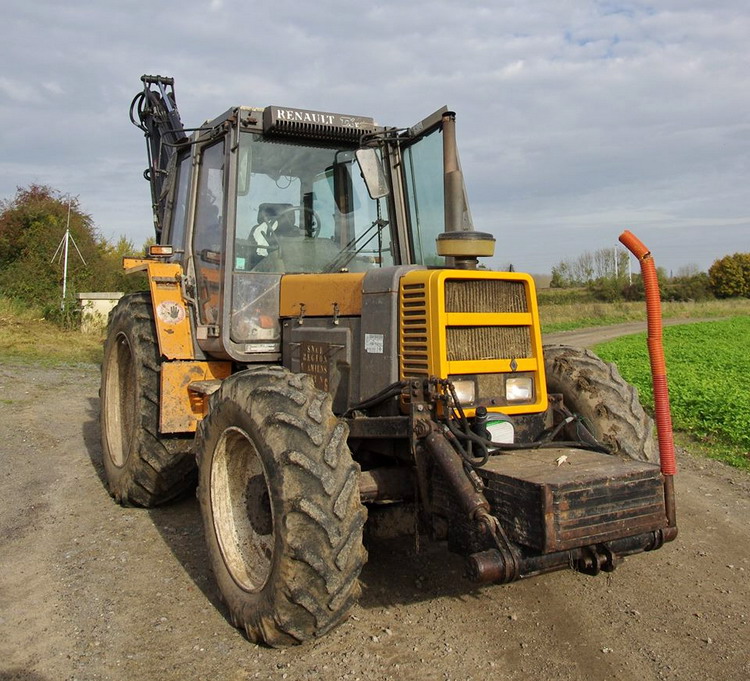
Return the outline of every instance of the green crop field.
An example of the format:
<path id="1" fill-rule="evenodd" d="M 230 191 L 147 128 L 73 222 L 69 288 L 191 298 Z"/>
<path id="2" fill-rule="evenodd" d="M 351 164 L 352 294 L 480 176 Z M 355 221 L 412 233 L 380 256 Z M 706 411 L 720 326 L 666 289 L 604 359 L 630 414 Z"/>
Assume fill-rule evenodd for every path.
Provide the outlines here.
<path id="1" fill-rule="evenodd" d="M 706 454 L 750 471 L 750 389 L 747 384 L 750 373 L 750 317 L 744 316 L 721 321 L 698 323 L 664 328 L 664 341 L 673 425 L 677 429 L 686 431 L 698 440 Z M 616 363 L 624 378 L 637 386 L 643 403 L 649 407 L 653 407 L 653 399 L 648 355 L 644 333 L 598 345 L 594 350 L 603 359 Z"/>

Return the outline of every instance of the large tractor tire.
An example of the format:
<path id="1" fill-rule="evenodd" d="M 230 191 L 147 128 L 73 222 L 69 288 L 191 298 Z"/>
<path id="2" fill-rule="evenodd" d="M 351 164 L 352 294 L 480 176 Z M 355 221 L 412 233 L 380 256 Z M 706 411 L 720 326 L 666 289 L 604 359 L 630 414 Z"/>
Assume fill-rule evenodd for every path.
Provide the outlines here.
<path id="1" fill-rule="evenodd" d="M 103 463 L 110 493 L 120 504 L 153 507 L 173 499 L 195 485 L 196 469 L 191 447 L 193 437 L 164 436 L 159 433 L 160 360 L 150 293 L 134 293 L 123 297 L 110 315 L 102 368 L 100 424 L 101 428 Z"/>
<path id="2" fill-rule="evenodd" d="M 321 635 L 342 621 L 360 594 L 358 578 L 367 556 L 361 540 L 366 511 L 359 497 L 359 465 L 353 461 L 347 445 L 348 427 L 332 414 L 330 394 L 316 390 L 310 377 L 291 373 L 280 367 L 266 367 L 239 372 L 226 380 L 211 399 L 209 413 L 199 426 L 196 443 L 199 468 L 199 498 L 212 568 L 234 625 L 245 630 L 249 640 L 277 647 L 297 644 Z"/>
<path id="3" fill-rule="evenodd" d="M 659 461 L 658 448 L 654 433 L 654 422 L 644 411 L 635 388 L 623 379 L 614 364 L 605 362 L 589 350 L 561 345 L 545 345 L 544 352 L 548 393 L 561 393 L 565 406 L 572 412 L 583 417 L 584 423 L 598 441 L 610 449 L 613 454 L 655 463 Z"/>

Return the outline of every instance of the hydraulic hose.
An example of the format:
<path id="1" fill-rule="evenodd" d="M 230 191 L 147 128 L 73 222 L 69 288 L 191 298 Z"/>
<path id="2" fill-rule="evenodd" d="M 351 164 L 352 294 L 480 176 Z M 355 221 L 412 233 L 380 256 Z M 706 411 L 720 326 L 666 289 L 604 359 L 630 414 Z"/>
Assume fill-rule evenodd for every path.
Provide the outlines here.
<path id="1" fill-rule="evenodd" d="M 657 274 L 653 258 L 647 247 L 629 231 L 625 230 L 619 237 L 620 242 L 639 260 L 645 291 L 647 310 L 648 337 L 647 341 L 651 367 L 655 414 L 659 447 L 661 471 L 666 476 L 673 476 L 676 472 L 675 452 L 664 354 L 662 342 L 662 327 L 660 297 Z"/>

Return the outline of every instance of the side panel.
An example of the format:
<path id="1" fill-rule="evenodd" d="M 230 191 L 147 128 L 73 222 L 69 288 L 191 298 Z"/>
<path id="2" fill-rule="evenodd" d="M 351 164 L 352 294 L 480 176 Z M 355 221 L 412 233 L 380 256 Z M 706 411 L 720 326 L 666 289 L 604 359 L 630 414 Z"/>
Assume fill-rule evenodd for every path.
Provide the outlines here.
<path id="1" fill-rule="evenodd" d="M 283 365 L 293 371 L 309 374 L 319 389 L 329 392 L 332 396 L 334 413 L 342 413 L 353 403 L 360 378 L 359 364 L 352 359 L 357 357 L 360 340 L 360 317 L 362 310 L 364 273 L 334 273 L 330 274 L 291 274 L 282 276 L 280 288 L 280 312 L 282 319 L 282 351 Z"/>
<path id="2" fill-rule="evenodd" d="M 335 325 L 332 317 L 307 318 L 301 326 L 295 319 L 285 320 L 283 326 L 283 365 L 296 373 L 304 373 L 311 376 L 317 388 L 331 393 L 334 413 L 341 414 L 354 402 L 355 391 L 360 381 L 360 368 L 356 360 L 355 349 L 359 347 L 360 331 L 360 319 L 356 317 L 346 317 L 338 320 Z"/>
<path id="3" fill-rule="evenodd" d="M 182 360 L 190 360 L 195 358 L 193 343 L 193 337 L 188 309 L 182 291 L 182 267 L 177 263 L 169 263 L 137 258 L 125 258 L 123 263 L 126 273 L 146 271 L 150 287 L 160 353 L 165 359 Z"/>
<path id="4" fill-rule="evenodd" d="M 194 382 L 228 378 L 231 373 L 232 366 L 230 362 L 218 362 L 174 361 L 161 364 L 160 405 L 160 433 L 180 433 L 195 432 L 198 423 L 205 415 L 206 396 L 191 393 L 188 386 Z"/>
<path id="5" fill-rule="evenodd" d="M 359 348 L 359 361 L 361 377 L 357 402 L 363 401 L 399 380 L 399 320 L 398 315 L 399 285 L 402 276 L 411 271 L 424 268 L 417 266 L 404 266 L 374 270 L 367 273 L 364 283 L 361 330 L 362 336 Z"/>
<path id="6" fill-rule="evenodd" d="M 281 312 L 283 319 L 283 364 L 292 370 L 312 375 L 318 387 L 331 393 L 334 399 L 334 413 L 342 413 L 349 407 L 368 398 L 399 379 L 398 342 L 398 300 L 400 279 L 405 273 L 415 270 L 416 266 L 375 268 L 365 273 L 352 273 L 284 275 L 281 284 Z"/>
<path id="7" fill-rule="evenodd" d="M 364 273 L 336 273 L 334 274 L 289 274 L 282 277 L 280 296 L 280 316 L 285 317 L 299 317 L 302 311 L 303 316 L 360 316 L 362 309 L 362 298 Z"/>

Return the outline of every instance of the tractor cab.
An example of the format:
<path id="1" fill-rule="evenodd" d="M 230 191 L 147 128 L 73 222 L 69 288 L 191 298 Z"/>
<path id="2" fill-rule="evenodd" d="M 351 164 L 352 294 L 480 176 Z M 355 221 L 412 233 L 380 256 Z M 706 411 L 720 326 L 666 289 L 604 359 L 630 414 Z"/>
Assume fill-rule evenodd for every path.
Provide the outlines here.
<path id="1" fill-rule="evenodd" d="M 274 361 L 280 357 L 279 283 L 285 273 L 360 273 L 396 265 L 441 266 L 446 262 L 437 252 L 437 238 L 445 229 L 443 108 L 411 129 L 401 130 L 377 126 L 371 118 L 269 106 L 264 109 L 242 107 L 233 109 L 203 126 L 180 146 L 173 159 L 174 177 L 168 185 L 160 243 L 174 247 L 173 260 L 182 264 L 197 303 L 196 335 L 204 352 L 241 361 Z M 462 181 L 459 188 L 461 206 L 467 207 Z M 463 209 L 469 225 L 468 208 Z"/>

